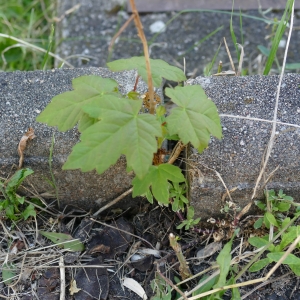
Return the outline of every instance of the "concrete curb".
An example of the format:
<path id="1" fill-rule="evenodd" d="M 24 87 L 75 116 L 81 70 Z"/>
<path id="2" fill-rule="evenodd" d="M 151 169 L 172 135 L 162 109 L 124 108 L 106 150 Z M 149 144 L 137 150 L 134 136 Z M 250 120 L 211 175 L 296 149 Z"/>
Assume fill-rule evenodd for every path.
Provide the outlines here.
<path id="1" fill-rule="evenodd" d="M 55 132 L 55 144 L 53 160 L 53 171 L 59 192 L 62 205 L 75 205 L 90 209 L 96 209 L 118 196 L 130 187 L 132 177 L 126 173 L 125 159 L 120 159 L 116 165 L 100 176 L 94 172 L 82 173 L 78 170 L 72 171 L 62 171 L 61 167 L 70 152 L 73 145 L 78 142 L 79 134 L 76 128 L 64 133 L 59 132 L 54 128 L 35 122 L 35 118 L 55 95 L 71 89 L 71 82 L 74 77 L 90 74 L 113 78 L 119 81 L 121 92 L 128 92 L 135 84 L 135 71 L 114 73 L 102 68 L 86 68 L 84 69 L 60 69 L 47 71 L 0 73 L 0 137 L 2 142 L 0 148 L 0 175 L 4 178 L 12 174 L 12 166 L 18 164 L 17 144 L 30 125 L 34 128 L 37 138 L 30 142 L 26 150 L 24 166 L 32 168 L 35 172 L 27 182 L 35 188 L 35 192 L 54 196 L 54 191 L 47 181 L 50 177 L 48 161 L 52 136 Z M 270 137 L 271 123 L 222 116 L 222 121 L 224 138 L 220 141 L 212 139 L 208 149 L 199 155 L 193 148 L 189 149 L 187 164 L 191 204 L 195 207 L 196 215 L 204 218 L 218 215 L 224 203 L 221 199 L 225 192 L 224 186 L 216 175 L 215 170 L 220 173 L 228 189 L 237 188 L 232 194 L 233 202 L 242 208 L 249 203 L 255 181 L 259 173 L 262 157 Z M 204 88 L 206 93 L 216 104 L 221 114 L 272 120 L 278 80 L 278 76 L 249 76 L 247 77 L 199 77 L 194 80 L 188 80 L 188 84 L 199 84 Z M 266 177 L 279 165 L 279 169 L 268 184 L 269 188 L 283 189 L 285 193 L 294 196 L 295 200 L 299 201 L 300 131 L 297 127 L 281 124 L 277 128 L 277 139 L 268 165 Z M 299 103 L 300 93 L 300 76 L 296 74 L 284 75 L 278 113 L 278 120 L 284 123 L 300 124 L 300 107 Z M 141 81 L 137 89 L 141 92 L 147 91 L 147 86 Z M 261 199 L 264 185 L 262 182 L 257 197 Z M 137 204 L 122 201 L 126 207 Z"/>
<path id="2" fill-rule="evenodd" d="M 53 158 L 53 172 L 55 177 L 61 204 L 77 205 L 86 209 L 95 208 L 117 197 L 131 186 L 131 177 L 126 172 L 125 158 L 120 159 L 116 165 L 100 176 L 95 172 L 83 173 L 78 170 L 72 171 L 62 171 L 61 168 L 72 148 L 79 141 L 79 133 L 76 128 L 63 133 L 54 128 L 35 121 L 36 116 L 41 112 L 54 96 L 72 89 L 72 79 L 83 75 L 97 75 L 115 79 L 119 84 L 122 94 L 131 91 L 135 83 L 136 71 L 128 71 L 120 73 L 112 73 L 106 68 L 91 68 L 82 69 L 58 69 L 47 71 L 0 73 L 0 137 L 2 142 L 0 148 L 0 177 L 5 178 L 11 176 L 16 169 L 19 159 L 17 148 L 20 139 L 30 126 L 34 128 L 37 137 L 29 143 L 25 153 L 24 167 L 32 168 L 35 173 L 28 178 L 27 186 L 32 192 L 54 196 L 55 192 L 48 182 L 51 178 L 48 161 L 53 132 L 55 136 L 55 142 Z M 142 93 L 147 90 L 147 86 L 140 79 L 137 90 Z M 33 195 L 27 191 L 22 191 L 28 194 Z M 126 206 L 132 205 L 127 202 Z"/>
<path id="3" fill-rule="evenodd" d="M 219 172 L 229 190 L 237 188 L 232 194 L 233 203 L 242 208 L 249 203 L 261 166 L 263 156 L 270 137 L 272 124 L 265 122 L 221 116 L 223 131 L 223 139 L 219 141 L 213 138 L 208 148 L 201 155 L 197 154 L 195 149 L 189 149 L 187 166 L 190 186 L 190 195 L 191 203 L 195 208 L 198 216 L 204 217 L 217 216 L 226 202 L 221 200 L 226 191 L 215 171 Z M 300 180 L 299 174 L 300 166 L 299 154 L 300 144 L 300 106 L 299 102 L 300 96 L 300 76 L 296 74 L 289 74 L 284 76 L 280 94 L 277 120 L 284 123 L 296 124 L 297 128 L 286 124 L 278 124 L 276 131 L 276 141 L 267 166 L 266 173 L 260 185 L 256 198 L 263 198 L 263 190 L 266 180 L 271 172 L 277 167 L 279 168 L 266 187 L 270 189 L 283 189 L 284 193 L 294 197 L 295 201 L 299 202 Z M 189 80 L 190 84 L 201 84 L 206 93 L 216 104 L 220 114 L 224 114 L 236 116 L 258 118 L 272 121 L 274 109 L 279 76 L 258 76 L 210 78 L 199 77 L 194 80 Z"/>

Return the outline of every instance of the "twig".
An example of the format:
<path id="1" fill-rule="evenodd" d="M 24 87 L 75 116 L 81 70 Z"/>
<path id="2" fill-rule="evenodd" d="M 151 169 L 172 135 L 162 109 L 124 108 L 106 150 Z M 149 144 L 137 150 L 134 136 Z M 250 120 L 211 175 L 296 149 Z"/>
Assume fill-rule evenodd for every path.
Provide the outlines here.
<path id="1" fill-rule="evenodd" d="M 65 300 L 65 293 L 66 285 L 65 278 L 65 274 L 64 259 L 62 255 L 59 260 L 60 274 L 60 300 Z"/>
<path id="2" fill-rule="evenodd" d="M 157 274 L 166 282 L 174 289 L 183 297 L 183 299 L 187 300 L 187 298 L 183 292 L 175 285 L 173 284 L 174 283 L 162 274 L 159 268 L 159 266 L 160 265 L 156 264 L 157 268 Z"/>
<path id="3" fill-rule="evenodd" d="M 135 16 L 133 13 L 130 17 L 123 25 L 114 36 L 111 41 L 109 45 L 108 52 L 111 52 L 113 46 L 115 41 L 126 28 L 135 17 Z"/>
<path id="4" fill-rule="evenodd" d="M 146 67 L 148 79 L 148 87 L 150 102 L 150 108 L 149 110 L 150 114 L 154 114 L 155 112 L 154 90 L 153 85 L 151 69 L 151 68 L 149 56 L 149 51 L 146 38 L 144 33 L 142 24 L 137 10 L 135 5 L 135 1 L 134 0 L 130 0 L 130 4 L 132 9 L 132 12 L 135 17 L 134 18 L 135 25 L 137 29 L 138 33 L 143 45 L 143 49 L 145 57 L 146 63 Z"/>
<path id="5" fill-rule="evenodd" d="M 179 156 L 182 151 L 186 146 L 187 145 L 183 144 L 180 140 L 176 145 L 172 153 L 168 162 L 169 164 L 173 164 L 175 161 Z"/>
<path id="6" fill-rule="evenodd" d="M 178 259 L 180 264 L 179 268 L 180 274 L 183 280 L 184 280 L 192 276 L 191 272 L 190 271 L 185 258 L 182 252 L 182 250 L 180 244 L 178 243 L 174 234 L 170 233 L 169 236 L 169 238 L 170 244 L 174 251 Z"/>
<path id="7" fill-rule="evenodd" d="M 133 191 L 133 187 L 129 189 L 119 196 L 107 204 L 99 209 L 98 211 L 93 214 L 93 217 L 97 217 L 100 213 L 107 209 L 121 200 Z"/>

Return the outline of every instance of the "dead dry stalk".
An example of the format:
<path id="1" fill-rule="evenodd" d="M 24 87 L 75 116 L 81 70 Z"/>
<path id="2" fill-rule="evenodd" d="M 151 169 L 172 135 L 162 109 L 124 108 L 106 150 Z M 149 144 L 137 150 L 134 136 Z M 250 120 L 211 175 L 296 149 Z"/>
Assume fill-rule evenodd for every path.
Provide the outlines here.
<path id="1" fill-rule="evenodd" d="M 143 49 L 145 57 L 146 63 L 146 67 L 148 79 L 148 87 L 150 102 L 150 107 L 149 111 L 151 115 L 155 113 L 155 111 L 154 90 L 152 78 L 151 68 L 150 64 L 149 51 L 147 41 L 144 33 L 143 28 L 138 12 L 136 8 L 135 2 L 134 0 L 130 0 L 130 4 L 132 9 L 132 13 L 134 14 L 134 21 L 138 32 L 138 36 L 139 36 L 141 40 L 143 45 Z"/>

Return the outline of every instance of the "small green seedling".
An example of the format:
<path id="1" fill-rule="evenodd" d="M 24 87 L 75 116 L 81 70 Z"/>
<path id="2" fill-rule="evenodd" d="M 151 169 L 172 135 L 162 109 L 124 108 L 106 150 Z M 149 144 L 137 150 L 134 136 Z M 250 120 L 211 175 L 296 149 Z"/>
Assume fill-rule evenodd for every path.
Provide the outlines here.
<path id="1" fill-rule="evenodd" d="M 293 198 L 284 194 L 280 189 L 277 196 L 274 190 L 266 190 L 265 193 L 267 204 L 259 200 L 254 202 L 261 210 L 265 212 L 264 217 L 260 218 L 255 222 L 254 227 L 256 229 L 260 228 L 264 223 L 267 228 L 270 228 L 270 224 L 271 224 L 277 227 L 281 227 L 282 220 L 284 217 L 283 213 L 289 211 L 293 202 Z"/>
<path id="2" fill-rule="evenodd" d="M 189 230 L 190 228 L 194 228 L 194 226 L 198 224 L 201 218 L 194 219 L 194 207 L 192 206 L 188 206 L 187 209 L 187 213 L 186 220 L 184 220 L 175 228 L 180 229 L 184 227 L 185 227 L 185 230 Z"/>
<path id="3" fill-rule="evenodd" d="M 170 88 L 166 88 L 165 93 L 177 105 L 166 118 L 164 105 L 156 107 L 156 115 L 147 113 L 144 107 L 143 97 L 132 87 L 133 92 L 123 95 L 118 91 L 118 83 L 112 79 L 102 78 L 98 76 L 82 76 L 73 80 L 74 91 L 69 91 L 54 97 L 52 101 L 38 117 L 37 121 L 53 126 L 57 126 L 60 131 L 65 131 L 71 129 L 77 124 L 81 133 L 80 142 L 74 146 L 72 151 L 62 169 L 80 169 L 84 172 L 96 169 L 100 175 L 111 166 L 115 164 L 121 155 L 126 155 L 127 167 L 128 171 L 133 171 L 136 175 L 132 182 L 133 186 L 133 197 L 144 195 L 151 203 L 155 197 L 159 204 L 167 206 L 173 197 L 173 210 L 181 209 L 186 200 L 180 190 L 180 183 L 184 183 L 185 179 L 179 167 L 163 162 L 157 165 L 153 165 L 153 155 L 159 151 L 164 140 L 178 140 L 181 145 L 191 144 L 201 153 L 208 145 L 211 134 L 220 139 L 222 135 L 220 120 L 215 104 L 206 96 L 204 91 L 199 85 Z M 161 60 L 150 59 L 154 87 L 160 87 L 164 78 L 170 80 L 180 82 L 186 79 L 183 72 Z M 113 71 L 119 71 L 136 69 L 140 77 L 147 83 L 146 63 L 144 57 L 133 57 L 129 59 L 123 59 L 108 63 L 109 68 Z M 186 227 L 191 226 L 195 223 L 189 223 Z"/>
<path id="4" fill-rule="evenodd" d="M 172 205 L 172 209 L 174 212 L 179 211 L 184 211 L 185 206 L 189 203 L 188 199 L 185 197 L 186 191 L 186 183 L 180 184 L 177 182 L 173 182 L 169 187 L 170 195 L 169 195 L 172 200 L 171 199 Z"/>
<path id="5" fill-rule="evenodd" d="M 266 257 L 255 262 L 249 269 L 250 272 L 256 272 L 273 262 L 278 262 L 285 252 L 284 252 L 294 241 L 300 235 L 300 226 L 288 226 L 291 221 L 290 217 L 285 216 L 289 211 L 292 205 L 298 207 L 295 213 L 295 217 L 300 216 L 299 204 L 293 202 L 293 198 L 284 194 L 281 189 L 276 196 L 275 190 L 268 190 L 265 192 L 267 203 L 263 203 L 262 201 L 256 201 L 256 205 L 265 212 L 263 217 L 257 220 L 254 225 L 255 228 L 259 228 L 264 224 L 266 228 L 270 228 L 272 224 L 275 228 L 276 232 L 287 227 L 280 238 L 277 240 L 276 244 L 269 244 L 269 235 L 262 237 L 251 237 L 248 241 L 251 245 L 257 248 L 268 247 L 266 248 L 269 252 Z M 300 259 L 293 254 L 289 254 L 282 264 L 287 264 L 296 275 L 300 277 Z M 295 249 L 300 249 L 300 245 L 298 244 Z"/>
<path id="6" fill-rule="evenodd" d="M 32 169 L 25 168 L 27 169 L 22 169 L 17 171 L 6 183 L 0 181 L 0 189 L 4 198 L 2 201 L 0 198 L 0 212 L 4 210 L 6 217 L 12 220 L 17 220 L 22 218 L 25 220 L 30 216 L 36 216 L 36 213 L 33 204 L 27 204 L 29 205 L 24 204 L 25 200 L 25 197 L 21 197 L 16 194 L 18 188 L 25 178 L 33 173 Z M 18 207 L 21 205 L 26 208 L 21 211 Z"/>

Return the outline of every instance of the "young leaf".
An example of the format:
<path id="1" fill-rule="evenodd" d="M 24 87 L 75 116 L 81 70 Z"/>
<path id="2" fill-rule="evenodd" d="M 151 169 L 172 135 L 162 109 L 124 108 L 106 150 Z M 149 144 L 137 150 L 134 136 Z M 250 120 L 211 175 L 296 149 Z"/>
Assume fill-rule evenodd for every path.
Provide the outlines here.
<path id="1" fill-rule="evenodd" d="M 253 246 L 257 248 L 259 248 L 263 247 L 268 244 L 268 240 L 267 240 L 263 238 L 257 237 L 250 237 L 248 240 L 249 243 Z"/>
<path id="2" fill-rule="evenodd" d="M 141 179 L 137 176 L 132 180 L 133 188 L 133 197 L 144 194 L 148 192 L 150 185 L 152 188 L 152 192 L 157 201 L 165 205 L 169 205 L 169 185 L 168 180 L 175 182 L 184 182 L 185 179 L 179 168 L 170 164 L 161 164 L 157 166 L 151 166 L 147 174 Z"/>
<path id="3" fill-rule="evenodd" d="M 283 260 L 283 264 L 294 265 L 300 265 L 300 258 L 299 258 L 293 254 L 288 254 L 288 255 L 284 261 Z M 267 255 L 269 259 L 273 261 L 278 262 L 285 253 L 283 252 L 279 252 L 275 253 L 268 253 Z"/>
<path id="4" fill-rule="evenodd" d="M 187 80 L 182 70 L 176 67 L 170 65 L 164 61 L 159 59 L 150 59 L 151 71 L 153 82 L 154 87 L 160 87 L 162 83 L 163 78 L 177 82 Z M 138 73 L 146 83 L 148 79 L 146 67 L 145 57 L 141 56 L 142 57 L 133 57 L 126 59 L 122 59 L 107 63 L 108 67 L 113 71 L 117 71 L 130 70 L 137 69 Z"/>
<path id="5" fill-rule="evenodd" d="M 161 136 L 161 127 L 154 115 L 146 114 L 139 114 L 142 104 L 142 100 L 133 101 L 128 99 L 121 99 L 112 95 L 107 95 L 104 101 L 101 99 L 90 101 L 90 104 L 84 106 L 83 110 L 93 118 L 102 119 L 82 132 L 81 137 L 81 142 L 74 146 L 72 151 L 62 169 L 72 169 L 81 168 L 83 172 L 96 169 L 99 174 L 103 173 L 107 169 L 117 161 L 121 154 L 126 155 L 127 162 L 127 166 L 133 170 L 138 177 L 143 177 L 147 172 L 152 162 L 153 153 L 157 152 L 157 146 L 156 137 Z"/>
<path id="6" fill-rule="evenodd" d="M 24 219 L 24 220 L 28 220 L 26 219 L 30 216 L 34 216 L 34 217 L 36 216 L 36 212 L 34 208 L 33 204 L 29 204 L 23 212 L 21 213 Z"/>
<path id="7" fill-rule="evenodd" d="M 187 209 L 187 220 L 192 220 L 194 216 L 194 207 L 192 206 L 188 206 Z"/>
<path id="8" fill-rule="evenodd" d="M 289 210 L 291 206 L 291 204 L 284 202 L 280 202 L 276 205 L 277 207 L 280 212 L 284 212 Z"/>
<path id="9" fill-rule="evenodd" d="M 192 296 L 195 296 L 200 295 L 200 294 L 210 290 L 215 283 L 217 278 L 219 278 L 216 276 L 212 278 L 206 283 L 198 289 L 192 293 Z M 209 277 L 208 275 L 204 275 L 199 282 L 199 284 L 201 283 Z"/>
<path id="10" fill-rule="evenodd" d="M 278 227 L 278 224 L 274 216 L 275 215 L 271 215 L 273 214 L 269 212 L 266 212 L 264 216 L 265 220 L 268 220 L 269 223 L 273 225 Z"/>
<path id="11" fill-rule="evenodd" d="M 178 107 L 173 108 L 170 115 L 166 118 L 170 135 L 178 134 L 184 144 L 190 143 L 201 152 L 207 147 L 210 139 L 210 133 L 220 139 L 222 136 L 222 131 L 219 117 L 216 106 L 212 101 L 208 99 L 203 90 L 200 86 L 195 85 L 195 86 L 176 87 L 175 89 L 166 88 L 166 95 L 172 99 L 172 101 L 178 105 Z"/>
<path id="12" fill-rule="evenodd" d="M 300 233 L 300 226 L 292 226 L 288 228 L 288 232 L 284 233 L 282 237 L 280 244 L 282 251 L 283 249 L 294 241 Z"/>
<path id="13" fill-rule="evenodd" d="M 257 229 L 261 227 L 263 223 L 263 218 L 259 218 L 259 220 L 258 218 L 254 224 L 254 228 Z"/>
<path id="14" fill-rule="evenodd" d="M 266 258 L 262 259 L 254 263 L 249 269 L 250 272 L 256 272 L 260 270 L 266 266 L 271 262 L 269 258 Z"/>
<path id="15" fill-rule="evenodd" d="M 40 231 L 40 235 L 41 234 L 52 241 L 53 243 L 58 244 L 59 247 L 70 250 L 71 251 L 82 251 L 84 250 L 84 246 L 80 240 L 74 240 L 71 235 L 60 233 L 50 232 Z"/>
<path id="16" fill-rule="evenodd" d="M 51 126 L 57 126 L 60 131 L 65 131 L 74 127 L 84 114 L 82 107 L 96 99 L 100 100 L 108 93 L 112 92 L 116 89 L 118 85 L 116 81 L 98 76 L 83 76 L 73 79 L 72 84 L 74 91 L 68 91 L 59 95 L 55 96 L 42 113 L 36 119 L 38 122 L 45 123 Z"/>
<path id="17" fill-rule="evenodd" d="M 10 201 L 14 202 L 17 200 L 16 196 L 16 192 L 21 183 L 25 180 L 25 178 L 33 173 L 33 172 L 31 169 L 27 168 L 19 170 L 11 177 L 5 189 L 5 192 L 8 197 L 9 197 Z"/>
<path id="18" fill-rule="evenodd" d="M 219 254 L 217 258 L 217 262 L 219 266 L 220 270 L 220 273 L 218 281 L 214 286 L 214 288 L 219 288 L 224 286 L 226 282 L 226 278 L 228 274 L 230 268 L 231 256 L 230 252 L 231 250 L 232 243 L 234 236 L 234 234 L 230 241 L 226 243 L 226 244 L 223 248 Z"/>
<path id="19" fill-rule="evenodd" d="M 295 275 L 300 276 L 300 264 L 289 264 L 289 266 L 291 269 L 295 274 Z"/>
<path id="20" fill-rule="evenodd" d="M 8 285 L 9 284 L 11 283 L 13 279 L 16 275 L 16 269 L 15 265 L 9 262 L 8 263 L 4 263 L 2 266 L 2 278 L 4 283 Z"/>

